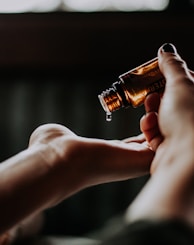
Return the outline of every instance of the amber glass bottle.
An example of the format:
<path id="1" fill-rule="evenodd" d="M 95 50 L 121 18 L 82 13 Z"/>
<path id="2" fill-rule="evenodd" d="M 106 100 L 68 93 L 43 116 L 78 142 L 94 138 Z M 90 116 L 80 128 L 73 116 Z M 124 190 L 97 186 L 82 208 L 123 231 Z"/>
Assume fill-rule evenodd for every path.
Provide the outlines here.
<path id="1" fill-rule="evenodd" d="M 157 91 L 159 92 L 163 90 L 165 85 L 165 80 L 162 74 L 159 69 L 158 63 L 158 59 L 155 58 L 123 74 L 119 76 L 118 81 L 112 84 L 110 88 L 104 91 L 98 96 L 102 106 L 105 111 L 107 115 L 123 107 L 127 108 L 129 106 L 137 107 L 143 104 L 145 97 L 150 93 Z"/>

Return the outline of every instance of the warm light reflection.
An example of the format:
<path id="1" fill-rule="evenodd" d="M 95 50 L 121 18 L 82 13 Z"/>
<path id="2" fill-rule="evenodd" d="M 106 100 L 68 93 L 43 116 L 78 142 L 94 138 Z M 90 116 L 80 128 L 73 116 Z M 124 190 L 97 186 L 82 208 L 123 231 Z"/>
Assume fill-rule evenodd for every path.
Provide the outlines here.
<path id="1" fill-rule="evenodd" d="M 80 11 L 84 12 L 99 11 L 133 11 L 154 10 L 156 11 L 163 10 L 168 6 L 169 0 L 0 0 L 0 13 L 19 12 L 45 12 L 58 10 L 71 11 Z"/>

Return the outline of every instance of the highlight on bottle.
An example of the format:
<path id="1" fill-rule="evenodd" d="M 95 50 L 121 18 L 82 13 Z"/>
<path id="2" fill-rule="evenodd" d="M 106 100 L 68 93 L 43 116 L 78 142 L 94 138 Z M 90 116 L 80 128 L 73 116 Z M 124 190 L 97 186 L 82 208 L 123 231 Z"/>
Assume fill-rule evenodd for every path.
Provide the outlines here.
<path id="1" fill-rule="evenodd" d="M 103 108 L 106 113 L 106 120 L 110 122 L 112 112 L 116 111 L 123 107 L 127 109 L 130 105 L 135 108 L 140 106 L 144 103 L 145 97 L 150 93 L 157 92 L 162 92 L 165 86 L 165 80 L 159 68 L 158 63 L 158 59 L 157 57 L 125 73 L 119 76 L 118 81 L 112 84 L 111 87 L 102 92 L 98 97 Z"/>

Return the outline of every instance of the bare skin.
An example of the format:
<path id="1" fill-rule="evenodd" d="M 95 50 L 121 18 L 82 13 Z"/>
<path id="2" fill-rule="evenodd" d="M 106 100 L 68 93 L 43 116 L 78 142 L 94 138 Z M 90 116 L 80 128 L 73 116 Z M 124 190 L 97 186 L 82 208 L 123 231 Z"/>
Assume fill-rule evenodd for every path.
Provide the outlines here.
<path id="1" fill-rule="evenodd" d="M 160 99 L 159 95 L 155 94 L 149 95 L 145 102 L 146 114 L 141 121 L 141 128 L 144 133 L 147 140 L 152 148 L 156 153 L 151 166 L 151 176 L 150 180 L 129 209 L 126 216 L 128 221 L 136 220 L 141 218 L 156 219 L 162 219 L 179 218 L 194 227 L 194 194 L 193 190 L 194 182 L 194 155 L 193 151 L 194 137 L 194 82 L 193 73 L 187 68 L 186 64 L 177 53 L 164 52 L 161 47 L 158 53 L 159 63 L 160 68 L 166 79 L 166 87 L 163 97 Z"/>
<path id="2" fill-rule="evenodd" d="M 36 216 L 38 213 L 57 204 L 66 198 L 84 188 L 107 182 L 123 180 L 147 174 L 149 171 L 150 165 L 154 155 L 153 151 L 147 145 L 142 135 L 120 141 L 109 141 L 98 139 L 91 139 L 78 136 L 64 126 L 56 124 L 48 124 L 39 127 L 32 133 L 29 143 L 29 147 L 25 150 L 9 159 L 0 165 L 0 215 L 1 219 L 0 232 L 3 233 L 30 215 Z"/>

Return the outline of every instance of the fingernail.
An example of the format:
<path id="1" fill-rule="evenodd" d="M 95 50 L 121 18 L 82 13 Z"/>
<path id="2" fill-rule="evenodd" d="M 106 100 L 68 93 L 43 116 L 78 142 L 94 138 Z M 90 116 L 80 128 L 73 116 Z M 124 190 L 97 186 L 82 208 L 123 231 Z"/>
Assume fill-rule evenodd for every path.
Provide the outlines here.
<path id="1" fill-rule="evenodd" d="M 175 49 L 174 45 L 173 45 L 170 43 L 165 43 L 162 47 L 163 52 L 176 53 L 176 49 Z"/>

